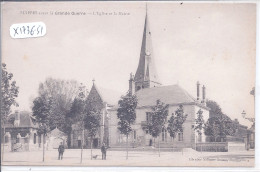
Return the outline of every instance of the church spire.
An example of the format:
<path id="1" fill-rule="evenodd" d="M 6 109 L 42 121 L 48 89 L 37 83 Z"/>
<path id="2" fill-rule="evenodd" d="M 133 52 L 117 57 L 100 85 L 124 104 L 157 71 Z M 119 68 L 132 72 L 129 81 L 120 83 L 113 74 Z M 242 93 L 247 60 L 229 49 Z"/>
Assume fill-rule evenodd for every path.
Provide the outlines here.
<path id="1" fill-rule="evenodd" d="M 154 87 L 162 85 L 161 84 L 158 79 L 155 67 L 153 56 L 152 46 L 151 37 L 151 33 L 148 21 L 147 8 L 147 4 L 146 6 L 146 13 L 144 27 L 142 42 L 141 50 L 140 55 L 139 63 L 135 76 L 134 81 L 135 79 L 135 90 L 137 91 L 143 88 L 149 88 Z"/>

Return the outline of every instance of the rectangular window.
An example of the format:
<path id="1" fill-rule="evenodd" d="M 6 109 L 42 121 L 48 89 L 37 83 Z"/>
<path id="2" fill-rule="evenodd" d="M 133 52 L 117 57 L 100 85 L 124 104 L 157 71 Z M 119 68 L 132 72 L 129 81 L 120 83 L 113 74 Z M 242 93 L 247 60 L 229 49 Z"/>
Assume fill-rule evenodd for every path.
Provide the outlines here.
<path id="1" fill-rule="evenodd" d="M 146 121 L 147 123 L 151 121 L 152 116 L 151 112 L 146 112 Z"/>
<path id="2" fill-rule="evenodd" d="M 41 143 L 41 134 L 39 134 L 38 137 L 38 143 Z"/>
<path id="3" fill-rule="evenodd" d="M 38 142 L 40 148 L 41 146 L 41 134 L 39 134 L 38 137 Z"/>
<path id="4" fill-rule="evenodd" d="M 200 133 L 198 136 L 198 142 L 202 142 L 202 135 Z"/>
<path id="5" fill-rule="evenodd" d="M 146 112 L 146 122 L 149 122 L 150 120 L 149 116 L 149 112 Z"/>
<path id="6" fill-rule="evenodd" d="M 34 138 L 33 143 L 36 144 L 36 140 L 37 136 L 35 132 L 34 134 Z"/>
<path id="7" fill-rule="evenodd" d="M 81 140 L 78 140 L 78 148 L 81 148 Z"/>
<path id="8" fill-rule="evenodd" d="M 163 131 L 162 133 L 162 140 L 163 142 L 165 138 L 164 133 Z"/>
<path id="9" fill-rule="evenodd" d="M 134 130 L 133 132 L 134 136 L 134 141 L 136 138 L 136 131 Z"/>
<path id="10" fill-rule="evenodd" d="M 162 136 L 162 141 L 168 142 L 167 141 L 167 130 L 166 129 L 162 129 L 162 134 L 161 132 Z"/>
<path id="11" fill-rule="evenodd" d="M 178 141 L 183 141 L 183 133 L 178 133 Z"/>

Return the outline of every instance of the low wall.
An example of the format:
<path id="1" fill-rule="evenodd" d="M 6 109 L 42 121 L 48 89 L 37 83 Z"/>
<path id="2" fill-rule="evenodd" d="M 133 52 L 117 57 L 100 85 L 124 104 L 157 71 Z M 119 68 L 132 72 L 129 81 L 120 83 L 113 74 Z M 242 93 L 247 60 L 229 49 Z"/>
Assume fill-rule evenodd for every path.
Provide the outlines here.
<path id="1" fill-rule="evenodd" d="M 228 143 L 226 142 L 204 142 L 202 143 L 196 143 L 196 149 L 197 151 L 212 152 L 227 152 L 228 150 Z"/>
<path id="2" fill-rule="evenodd" d="M 214 152 L 231 152 L 242 151 L 246 150 L 246 146 L 245 143 L 237 142 L 207 142 L 203 143 L 197 143 L 196 145 L 196 149 L 197 151 Z"/>
<path id="3" fill-rule="evenodd" d="M 240 142 L 228 142 L 228 150 L 229 152 L 244 151 L 246 150 L 246 146 L 245 143 L 240 143 L 242 142 L 238 143 Z"/>

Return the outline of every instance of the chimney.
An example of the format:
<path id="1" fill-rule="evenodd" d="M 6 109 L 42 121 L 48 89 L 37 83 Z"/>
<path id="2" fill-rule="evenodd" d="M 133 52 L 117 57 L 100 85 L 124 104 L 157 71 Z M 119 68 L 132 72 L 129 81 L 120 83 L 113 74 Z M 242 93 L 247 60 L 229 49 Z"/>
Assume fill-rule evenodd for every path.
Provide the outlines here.
<path id="1" fill-rule="evenodd" d="M 200 84 L 198 80 L 197 83 L 197 100 L 201 99 L 199 98 L 200 96 Z"/>
<path id="2" fill-rule="evenodd" d="M 129 94 L 131 95 L 135 94 L 135 88 L 134 77 L 131 72 L 129 82 Z"/>
<path id="3" fill-rule="evenodd" d="M 205 103 L 206 91 L 205 93 L 206 89 L 206 88 L 203 84 L 202 91 L 202 100 L 203 98 L 202 103 Z"/>
<path id="4" fill-rule="evenodd" d="M 17 111 L 15 111 L 15 115 L 14 126 L 17 127 L 20 125 L 20 113 Z"/>

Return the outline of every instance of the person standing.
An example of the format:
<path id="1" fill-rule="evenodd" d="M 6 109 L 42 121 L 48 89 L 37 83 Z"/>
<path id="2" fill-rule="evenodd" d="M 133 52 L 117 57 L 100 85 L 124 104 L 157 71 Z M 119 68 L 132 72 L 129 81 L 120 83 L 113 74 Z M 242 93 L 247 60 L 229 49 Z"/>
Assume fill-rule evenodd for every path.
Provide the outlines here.
<path id="1" fill-rule="evenodd" d="M 58 149 L 59 155 L 58 159 L 61 160 L 63 159 L 63 154 L 65 149 L 63 144 L 61 141 Z"/>
<path id="2" fill-rule="evenodd" d="M 105 144 L 104 142 L 101 148 L 102 156 L 102 160 L 106 160 L 106 149 L 107 149 L 105 145 Z"/>

